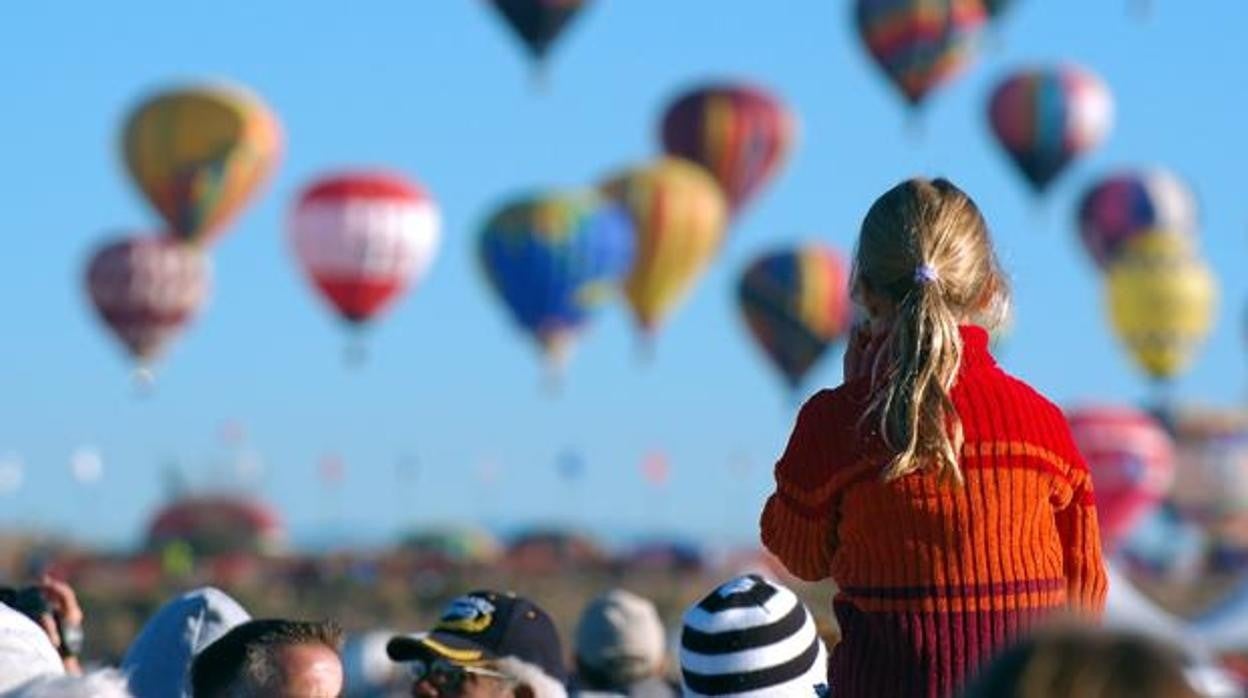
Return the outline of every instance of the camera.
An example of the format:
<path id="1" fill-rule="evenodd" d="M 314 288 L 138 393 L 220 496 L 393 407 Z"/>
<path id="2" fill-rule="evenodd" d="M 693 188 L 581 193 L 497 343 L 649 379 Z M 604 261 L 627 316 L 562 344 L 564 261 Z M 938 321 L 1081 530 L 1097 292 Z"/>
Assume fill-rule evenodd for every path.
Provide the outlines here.
<path id="1" fill-rule="evenodd" d="M 40 588 L 31 586 L 22 588 L 0 587 L 0 602 L 18 611 L 40 625 L 43 616 L 52 613 Z"/>

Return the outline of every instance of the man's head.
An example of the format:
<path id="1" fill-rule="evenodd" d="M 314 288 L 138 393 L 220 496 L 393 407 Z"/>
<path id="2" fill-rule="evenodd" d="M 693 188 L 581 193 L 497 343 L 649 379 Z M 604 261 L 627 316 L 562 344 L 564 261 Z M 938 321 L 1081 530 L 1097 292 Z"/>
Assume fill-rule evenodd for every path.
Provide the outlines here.
<path id="1" fill-rule="evenodd" d="M 581 615 L 577 628 L 575 653 L 579 684 L 588 689 L 625 691 L 632 684 L 661 674 L 666 653 L 664 628 L 654 605 L 646 599 L 624 590 L 610 590 L 591 601 Z"/>
<path id="2" fill-rule="evenodd" d="M 238 625 L 206 648 L 195 657 L 191 670 L 192 695 L 196 698 L 249 698 L 253 696 L 316 698 L 338 698 L 343 689 L 343 671 L 339 655 L 341 632 L 334 623 L 281 620 L 255 620 Z"/>
<path id="3" fill-rule="evenodd" d="M 452 601 L 444 610 L 440 620 L 430 632 L 393 637 L 386 648 L 392 660 L 406 664 L 413 675 L 413 696 L 435 698 L 566 698 L 561 642 L 551 618 L 540 608 L 522 597 L 491 591 L 475 591 Z"/>

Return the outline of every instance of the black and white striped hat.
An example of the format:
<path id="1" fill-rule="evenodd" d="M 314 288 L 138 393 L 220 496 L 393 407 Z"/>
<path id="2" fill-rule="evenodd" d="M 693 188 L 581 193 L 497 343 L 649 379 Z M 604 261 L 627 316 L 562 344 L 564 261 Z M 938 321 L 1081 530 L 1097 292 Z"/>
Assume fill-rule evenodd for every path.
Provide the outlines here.
<path id="1" fill-rule="evenodd" d="M 757 575 L 747 575 L 729 581 L 689 609 L 684 616 L 681 640 L 680 658 L 685 696 L 736 696 L 744 698 L 814 698 L 828 695 L 826 650 L 817 633 L 813 617 L 792 591 Z"/>

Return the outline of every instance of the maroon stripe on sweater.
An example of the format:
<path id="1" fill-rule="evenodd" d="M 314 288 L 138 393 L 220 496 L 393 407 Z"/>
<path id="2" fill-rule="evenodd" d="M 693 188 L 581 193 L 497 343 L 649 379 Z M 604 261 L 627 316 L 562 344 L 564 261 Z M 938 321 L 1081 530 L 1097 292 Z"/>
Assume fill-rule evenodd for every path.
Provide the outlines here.
<path id="1" fill-rule="evenodd" d="M 842 587 L 839 592 L 844 596 L 879 599 L 963 598 L 1014 595 L 1061 590 L 1067 588 L 1065 579 L 1052 578 L 1050 579 L 1027 579 L 1003 582 L 951 585 L 929 585 L 898 587 Z"/>
<path id="2" fill-rule="evenodd" d="M 1022 609 L 1009 611 L 864 613 L 848 603 L 834 602 L 834 609 L 843 637 L 853 638 L 853 642 L 843 642 L 834 648 L 829 661 L 829 681 L 833 695 L 839 698 L 951 698 L 998 654 L 1026 636 L 1035 625 L 1052 613 L 1054 609 Z"/>

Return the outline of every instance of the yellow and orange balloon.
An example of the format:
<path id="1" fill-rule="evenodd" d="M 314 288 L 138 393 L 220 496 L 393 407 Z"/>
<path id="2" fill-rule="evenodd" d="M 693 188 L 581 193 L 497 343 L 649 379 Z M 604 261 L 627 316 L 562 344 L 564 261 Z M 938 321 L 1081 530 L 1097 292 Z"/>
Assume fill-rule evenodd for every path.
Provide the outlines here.
<path id="1" fill-rule="evenodd" d="M 689 161 L 668 157 L 610 176 L 602 189 L 632 216 L 637 237 L 635 261 L 625 285 L 625 294 L 638 324 L 646 335 L 653 335 L 666 317 L 688 293 L 714 257 L 722 242 L 729 215 L 727 198 L 714 178 L 703 168 Z"/>
<path id="2" fill-rule="evenodd" d="M 124 162 L 137 186 L 166 223 L 170 235 L 200 246 L 218 237 L 274 169 L 281 147 L 280 127 L 275 116 L 258 97 L 236 86 L 208 85 L 173 89 L 155 94 L 139 104 L 126 120 L 123 136 Z"/>

